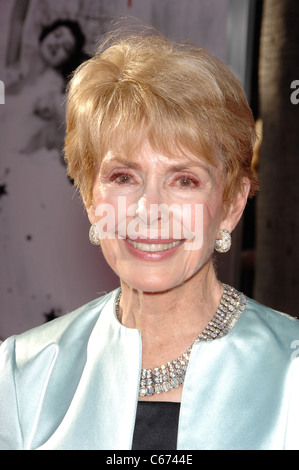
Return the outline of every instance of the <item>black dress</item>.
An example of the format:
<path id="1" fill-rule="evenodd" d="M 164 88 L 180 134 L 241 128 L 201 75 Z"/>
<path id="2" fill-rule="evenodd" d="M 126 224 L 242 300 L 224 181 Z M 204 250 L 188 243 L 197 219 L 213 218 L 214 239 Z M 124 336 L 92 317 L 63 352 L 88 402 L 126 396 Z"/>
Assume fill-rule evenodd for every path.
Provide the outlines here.
<path id="1" fill-rule="evenodd" d="M 176 450 L 177 446 L 177 440 L 178 424 L 180 408 L 180 403 L 173 402 L 138 401 L 136 417 L 133 439 L 132 450 Z"/>

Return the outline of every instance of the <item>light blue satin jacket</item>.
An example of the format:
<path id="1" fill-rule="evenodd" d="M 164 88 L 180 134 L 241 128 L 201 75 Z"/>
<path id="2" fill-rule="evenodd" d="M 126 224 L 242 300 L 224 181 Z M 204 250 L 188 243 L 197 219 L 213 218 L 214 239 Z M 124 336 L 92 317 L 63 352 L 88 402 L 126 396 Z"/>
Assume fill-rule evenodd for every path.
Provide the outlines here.
<path id="1" fill-rule="evenodd" d="M 18 336 L 7 339 L 0 347 L 0 449 L 88 449 L 125 450 L 131 448 L 138 397 L 138 388 L 141 363 L 141 337 L 138 330 L 126 328 L 119 323 L 114 312 L 117 290 L 73 312 Z M 249 298 L 244 311 L 231 332 L 225 337 L 208 342 L 200 342 L 193 347 L 184 385 L 178 428 L 178 449 L 194 450 L 199 449 L 236 450 L 299 449 L 299 321 L 262 306 Z"/>

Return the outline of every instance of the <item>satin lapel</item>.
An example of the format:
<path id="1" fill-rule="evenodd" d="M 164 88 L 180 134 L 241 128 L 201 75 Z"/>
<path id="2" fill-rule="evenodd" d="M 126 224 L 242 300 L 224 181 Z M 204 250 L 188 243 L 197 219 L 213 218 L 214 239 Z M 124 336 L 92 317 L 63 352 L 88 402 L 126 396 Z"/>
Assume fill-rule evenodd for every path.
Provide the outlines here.
<path id="1" fill-rule="evenodd" d="M 92 332 L 88 343 L 86 364 L 72 402 L 61 424 L 51 438 L 43 445 L 41 449 L 130 449 L 133 434 L 138 394 L 138 387 L 141 359 L 141 340 L 138 330 L 124 328 L 114 316 L 114 305 L 116 293 L 107 302 Z"/>
<path id="2" fill-rule="evenodd" d="M 271 449 L 279 448 L 283 445 L 288 397 L 286 385 L 290 359 L 281 349 L 278 340 L 274 340 L 271 330 L 262 327 L 262 320 L 254 313 L 245 309 L 234 329 L 227 336 L 211 342 L 196 344 L 193 348 L 184 385 L 178 436 L 178 449 L 222 450 Z"/>

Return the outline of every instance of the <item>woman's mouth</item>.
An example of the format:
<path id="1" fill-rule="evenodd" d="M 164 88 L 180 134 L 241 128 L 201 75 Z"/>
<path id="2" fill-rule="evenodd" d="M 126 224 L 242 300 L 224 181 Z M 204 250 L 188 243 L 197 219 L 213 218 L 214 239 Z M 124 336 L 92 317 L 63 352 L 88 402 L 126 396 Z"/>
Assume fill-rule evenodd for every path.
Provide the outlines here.
<path id="1" fill-rule="evenodd" d="M 134 256 L 141 259 L 149 261 L 157 261 L 165 259 L 173 255 L 180 247 L 183 244 L 184 240 L 170 240 L 172 239 L 165 240 L 161 239 L 157 240 L 139 239 L 134 240 L 127 238 L 124 241 L 127 248 L 130 253 Z"/>
<path id="2" fill-rule="evenodd" d="M 137 242 L 133 240 L 127 239 L 128 243 L 134 247 L 142 251 L 149 252 L 160 252 L 168 250 L 178 245 L 182 242 L 182 240 L 174 241 L 170 243 L 156 243 L 158 242 L 152 243 L 143 243 Z"/>

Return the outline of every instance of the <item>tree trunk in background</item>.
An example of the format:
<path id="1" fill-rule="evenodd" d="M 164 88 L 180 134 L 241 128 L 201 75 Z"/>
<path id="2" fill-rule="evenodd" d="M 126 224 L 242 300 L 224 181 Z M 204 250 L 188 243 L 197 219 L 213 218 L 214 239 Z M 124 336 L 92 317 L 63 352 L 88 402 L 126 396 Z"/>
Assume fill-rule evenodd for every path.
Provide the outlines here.
<path id="1" fill-rule="evenodd" d="M 299 78 L 299 0 L 264 0 L 261 36 L 259 74 L 259 96 L 260 116 L 263 122 L 263 139 L 259 167 L 259 175 L 261 190 L 257 198 L 257 253 L 254 297 L 257 301 L 295 316 L 299 316 L 299 281 L 298 277 L 299 265 L 299 105 L 291 103 L 291 95 L 295 90 L 291 88 L 291 83 Z"/>

